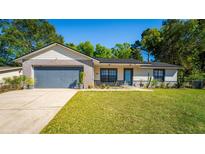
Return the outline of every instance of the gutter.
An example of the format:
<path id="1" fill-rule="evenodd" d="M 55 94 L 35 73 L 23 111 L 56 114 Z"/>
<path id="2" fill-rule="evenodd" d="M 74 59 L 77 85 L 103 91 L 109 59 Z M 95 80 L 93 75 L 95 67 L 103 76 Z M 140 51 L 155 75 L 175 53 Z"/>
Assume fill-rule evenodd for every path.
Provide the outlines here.
<path id="1" fill-rule="evenodd" d="M 0 74 L 14 71 L 21 70 L 22 70 L 22 67 L 17 67 L 13 68 L 9 68 L 0 70 Z"/>

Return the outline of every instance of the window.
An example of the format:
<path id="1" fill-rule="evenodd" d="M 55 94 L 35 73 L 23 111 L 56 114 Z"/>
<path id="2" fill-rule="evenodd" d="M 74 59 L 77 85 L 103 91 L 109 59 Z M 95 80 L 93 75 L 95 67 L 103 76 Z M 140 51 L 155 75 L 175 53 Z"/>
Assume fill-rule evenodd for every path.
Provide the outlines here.
<path id="1" fill-rule="evenodd" d="M 101 69 L 100 74 L 101 82 L 116 82 L 117 80 L 117 69 L 103 69 L 105 68 Z"/>
<path id="2" fill-rule="evenodd" d="M 165 70 L 163 69 L 154 69 L 153 72 L 154 79 L 160 81 L 160 82 L 164 82 L 165 74 Z"/>

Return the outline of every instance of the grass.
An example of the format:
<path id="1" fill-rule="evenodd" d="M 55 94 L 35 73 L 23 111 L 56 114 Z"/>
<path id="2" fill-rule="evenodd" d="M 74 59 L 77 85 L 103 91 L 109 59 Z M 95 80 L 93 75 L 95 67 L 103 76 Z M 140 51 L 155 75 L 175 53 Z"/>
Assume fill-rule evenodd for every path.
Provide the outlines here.
<path id="1" fill-rule="evenodd" d="M 160 89 L 153 92 L 142 92 L 132 91 L 122 92 L 118 91 L 114 92 L 78 92 L 63 108 L 54 118 L 40 133 L 57 133 L 80 134 L 84 133 L 104 134 L 123 133 L 123 134 L 148 133 L 205 133 L 205 90 L 174 90 L 172 89 L 168 90 Z"/>

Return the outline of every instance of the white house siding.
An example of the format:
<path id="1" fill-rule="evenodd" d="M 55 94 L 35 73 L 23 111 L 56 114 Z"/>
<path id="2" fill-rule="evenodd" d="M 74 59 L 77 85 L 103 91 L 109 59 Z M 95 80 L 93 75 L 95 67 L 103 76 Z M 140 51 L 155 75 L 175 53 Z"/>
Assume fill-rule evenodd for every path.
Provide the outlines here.
<path id="1" fill-rule="evenodd" d="M 22 75 L 22 70 L 15 70 L 13 71 L 1 73 L 0 71 L 0 84 L 3 83 L 3 78 L 11 77 L 15 76 L 19 76 Z"/>
<path id="2" fill-rule="evenodd" d="M 100 80 L 100 68 L 117 68 L 117 74 L 118 72 L 117 79 L 118 80 L 124 80 L 124 69 L 127 68 L 133 68 L 133 81 L 147 81 L 148 77 L 148 72 L 150 76 L 153 77 L 153 69 L 140 69 L 139 66 L 134 65 L 136 66 L 123 65 L 119 66 L 121 65 L 101 65 L 99 66 L 95 66 L 94 69 L 95 74 L 94 79 L 96 80 Z"/>
<path id="3" fill-rule="evenodd" d="M 119 81 L 123 81 L 124 79 L 124 68 L 133 68 L 133 85 L 138 86 L 139 86 L 140 82 L 145 83 L 148 81 L 148 74 L 153 80 L 153 69 L 156 69 L 154 68 L 140 68 L 140 66 L 136 65 L 120 65 L 110 64 L 112 65 L 106 64 L 102 64 L 104 65 L 99 65 L 94 67 L 94 77 L 95 81 L 100 81 L 100 68 L 117 68 L 117 74 L 118 72 L 117 79 Z M 177 83 L 177 74 L 178 70 L 176 69 L 172 69 L 162 68 L 165 69 L 165 82 Z M 160 69 L 159 67 L 158 69 Z"/>
<path id="4" fill-rule="evenodd" d="M 94 79 L 96 80 L 100 80 L 100 68 L 116 68 L 117 70 L 117 80 L 121 81 L 124 80 L 124 69 L 127 68 L 133 68 L 133 74 L 137 74 L 136 73 L 138 69 L 140 67 L 135 65 L 135 66 L 130 65 L 132 66 L 128 65 L 121 65 L 109 64 L 111 65 L 107 64 L 103 64 L 101 65 L 95 66 L 94 69 Z"/>
<path id="5" fill-rule="evenodd" d="M 77 59 L 82 60 L 86 60 L 88 59 L 82 56 L 76 52 L 74 54 L 74 52 L 70 50 L 70 52 L 68 52 L 69 49 L 61 47 L 62 46 L 55 46 L 51 48 L 44 51 L 32 58 L 30 59 L 51 59 L 66 60 L 77 60 Z"/>
<path id="6" fill-rule="evenodd" d="M 144 69 L 140 68 L 138 69 L 134 72 L 133 81 L 147 81 L 148 79 L 148 73 L 150 77 L 153 77 L 153 69 L 149 69 L 145 68 L 147 69 L 142 68 Z"/>
<path id="7" fill-rule="evenodd" d="M 165 82 L 176 82 L 177 80 L 177 75 L 178 71 L 174 69 L 165 69 Z"/>
<path id="8" fill-rule="evenodd" d="M 173 84 L 177 83 L 177 74 L 178 70 L 176 69 L 160 68 L 141 68 L 137 70 L 136 73 L 137 74 L 134 74 L 133 80 L 133 84 L 136 86 L 140 86 L 140 83 L 144 84 L 147 83 L 148 79 L 148 73 L 149 75 L 152 79 L 154 78 L 153 75 L 153 69 L 164 69 L 165 71 L 165 83 L 168 83 L 169 81 L 170 85 L 175 85 Z"/>

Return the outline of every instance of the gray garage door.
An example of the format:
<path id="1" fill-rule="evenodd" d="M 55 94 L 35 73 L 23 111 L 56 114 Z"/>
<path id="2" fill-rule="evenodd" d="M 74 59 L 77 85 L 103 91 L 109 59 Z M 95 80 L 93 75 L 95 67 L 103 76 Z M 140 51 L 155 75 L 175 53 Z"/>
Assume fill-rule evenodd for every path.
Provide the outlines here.
<path id="1" fill-rule="evenodd" d="M 79 74 L 82 69 L 83 68 L 77 67 L 34 67 L 35 86 L 35 88 L 72 88 L 76 87 L 79 81 Z"/>

